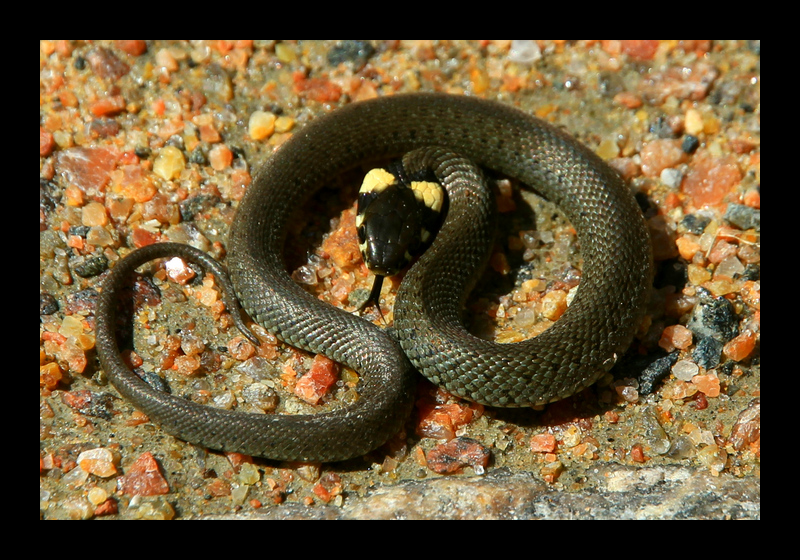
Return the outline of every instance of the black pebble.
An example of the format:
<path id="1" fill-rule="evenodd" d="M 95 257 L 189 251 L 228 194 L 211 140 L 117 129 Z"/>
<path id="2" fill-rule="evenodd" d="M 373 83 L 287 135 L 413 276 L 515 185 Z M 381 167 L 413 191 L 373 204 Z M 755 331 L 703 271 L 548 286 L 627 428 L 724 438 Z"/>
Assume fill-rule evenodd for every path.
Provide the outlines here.
<path id="1" fill-rule="evenodd" d="M 639 376 L 639 388 L 638 390 L 641 395 L 646 395 L 652 393 L 657 383 L 669 374 L 672 366 L 676 363 L 680 355 L 680 350 L 675 350 L 665 356 L 658 358 L 649 364 L 642 372 Z"/>
<path id="2" fill-rule="evenodd" d="M 730 203 L 727 207 L 724 218 L 729 223 L 741 229 L 754 229 L 760 232 L 760 210 L 755 209 L 744 205 L 734 203 Z"/>
<path id="3" fill-rule="evenodd" d="M 683 140 L 681 148 L 684 153 L 690 154 L 694 153 L 699 146 L 700 143 L 698 138 L 692 135 L 686 135 Z"/>
<path id="4" fill-rule="evenodd" d="M 362 67 L 375 52 L 375 48 L 367 41 L 359 40 L 348 40 L 340 42 L 336 45 L 328 52 L 327 57 L 328 61 L 333 67 L 343 62 L 351 62 L 358 67 Z"/>
<path id="5" fill-rule="evenodd" d="M 723 347 L 723 343 L 711 337 L 704 337 L 699 339 L 692 353 L 692 357 L 696 364 L 706 369 L 713 369 L 719 365 Z"/>
<path id="6" fill-rule="evenodd" d="M 722 297 L 716 297 L 706 290 L 699 287 L 700 302 L 695 306 L 687 326 L 698 338 L 710 337 L 724 344 L 738 335 L 738 319 L 730 302 Z"/>
<path id="7" fill-rule="evenodd" d="M 105 271 L 108 267 L 108 259 L 103 255 L 100 256 L 89 258 L 82 263 L 74 267 L 74 272 L 79 276 L 85 278 L 93 277 L 98 275 Z"/>
<path id="8" fill-rule="evenodd" d="M 693 214 L 687 214 L 682 218 L 680 225 L 689 233 L 696 235 L 701 235 L 710 222 L 710 218 Z"/>
<path id="9" fill-rule="evenodd" d="M 56 299 L 51 295 L 45 292 L 40 292 L 40 315 L 50 315 L 58 311 L 58 303 Z"/>

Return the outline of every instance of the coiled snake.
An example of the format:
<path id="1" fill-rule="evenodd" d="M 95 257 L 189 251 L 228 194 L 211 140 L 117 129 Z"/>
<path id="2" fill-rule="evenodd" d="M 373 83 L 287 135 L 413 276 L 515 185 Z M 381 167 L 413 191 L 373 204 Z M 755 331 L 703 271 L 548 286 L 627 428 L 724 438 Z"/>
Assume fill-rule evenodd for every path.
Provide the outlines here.
<path id="1" fill-rule="evenodd" d="M 135 267 L 155 257 L 179 255 L 213 269 L 215 262 L 192 247 L 173 244 L 150 245 L 119 261 L 105 281 L 96 312 L 97 346 L 101 364 L 118 391 L 171 434 L 198 445 L 281 460 L 335 461 L 359 456 L 379 446 L 399 430 L 411 410 L 415 368 L 452 393 L 492 406 L 531 406 L 564 398 L 594 383 L 629 346 L 642 317 L 652 278 L 652 256 L 644 219 L 630 191 L 620 177 L 588 149 L 563 132 L 513 107 L 476 98 L 438 94 L 395 95 L 346 106 L 302 128 L 263 165 L 239 206 L 228 243 L 228 270 L 237 296 L 248 315 L 288 344 L 325 355 L 356 370 L 360 374 L 359 399 L 345 408 L 314 415 L 245 414 L 203 406 L 150 387 L 123 364 L 114 334 L 114 320 L 119 286 Z M 296 285 L 284 267 L 283 251 L 288 225 L 298 207 L 331 177 L 366 160 L 396 156 L 424 146 L 441 146 L 478 164 L 530 184 L 562 209 L 577 231 L 585 266 L 577 295 L 567 311 L 552 327 L 534 339 L 514 344 L 498 344 L 473 337 L 459 322 L 460 309 L 491 244 L 492 199 L 460 179 L 473 172 L 445 154 L 438 164 L 453 172 L 448 215 L 432 246 L 409 271 L 397 295 L 395 314 L 396 340 L 371 323 L 321 302 Z"/>

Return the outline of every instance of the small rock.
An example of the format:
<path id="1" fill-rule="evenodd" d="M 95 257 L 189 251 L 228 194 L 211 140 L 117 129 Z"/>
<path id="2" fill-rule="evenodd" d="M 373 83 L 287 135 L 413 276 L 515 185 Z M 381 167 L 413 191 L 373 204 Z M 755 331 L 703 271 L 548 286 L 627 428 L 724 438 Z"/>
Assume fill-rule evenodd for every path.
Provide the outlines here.
<path id="1" fill-rule="evenodd" d="M 724 343 L 729 341 L 738 335 L 738 321 L 731 303 L 723 297 L 716 297 L 706 290 L 698 289 L 700 300 L 693 311 L 687 326 L 698 338 L 711 337 Z"/>

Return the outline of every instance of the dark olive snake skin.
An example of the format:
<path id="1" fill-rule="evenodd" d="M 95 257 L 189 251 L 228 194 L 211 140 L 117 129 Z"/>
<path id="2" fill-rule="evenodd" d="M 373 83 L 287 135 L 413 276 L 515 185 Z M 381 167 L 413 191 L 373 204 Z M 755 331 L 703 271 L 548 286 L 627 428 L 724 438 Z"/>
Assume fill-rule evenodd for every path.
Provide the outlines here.
<path id="1" fill-rule="evenodd" d="M 347 407 L 315 415 L 246 414 L 199 405 L 151 388 L 123 364 L 114 334 L 114 309 L 122 281 L 139 265 L 156 257 L 178 255 L 203 265 L 220 277 L 225 273 L 211 258 L 190 247 L 173 244 L 153 245 L 136 251 L 118 263 L 105 282 L 97 310 L 97 347 L 103 368 L 120 393 L 171 434 L 201 446 L 282 460 L 336 461 L 363 455 L 385 442 L 401 428 L 412 407 L 415 368 L 451 393 L 493 406 L 530 406 L 562 399 L 594 383 L 629 346 L 642 318 L 652 279 L 652 256 L 645 222 L 631 193 L 620 177 L 587 148 L 556 128 L 507 105 L 463 96 L 418 94 L 387 97 L 346 106 L 305 126 L 264 163 L 241 203 L 229 239 L 228 269 L 237 297 L 248 314 L 285 343 L 328 356 L 360 373 L 359 400 Z M 285 268 L 282 254 L 289 222 L 310 195 L 330 178 L 367 160 L 399 155 L 424 146 L 442 146 L 475 162 L 530 184 L 564 211 L 578 233 L 585 267 L 577 295 L 566 312 L 552 327 L 534 339 L 512 345 L 483 341 L 466 332 L 459 319 L 463 302 L 491 248 L 493 199 L 470 180 L 481 172 L 445 149 L 428 151 L 450 184 L 450 211 L 433 245 L 409 271 L 396 298 L 394 329 L 399 343 L 375 325 L 322 302 L 295 285 Z M 221 279 L 229 308 L 235 313 L 229 286 Z"/>

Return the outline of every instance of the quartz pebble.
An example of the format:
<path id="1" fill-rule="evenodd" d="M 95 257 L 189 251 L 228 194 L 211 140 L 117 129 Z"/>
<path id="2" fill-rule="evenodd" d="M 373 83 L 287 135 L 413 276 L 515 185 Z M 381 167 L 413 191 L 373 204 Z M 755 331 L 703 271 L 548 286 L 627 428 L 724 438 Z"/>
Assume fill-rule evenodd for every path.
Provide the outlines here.
<path id="1" fill-rule="evenodd" d="M 735 450 L 740 451 L 750 446 L 760 442 L 760 398 L 756 398 L 749 403 L 746 409 L 740 413 L 733 427 L 728 440 Z"/>
<path id="2" fill-rule="evenodd" d="M 248 124 L 248 133 L 253 140 L 261 140 L 267 138 L 272 135 L 275 130 L 276 117 L 273 113 L 262 111 L 256 111 L 251 114 Z"/>
<path id="3" fill-rule="evenodd" d="M 153 172 L 164 180 L 172 180 L 178 178 L 185 167 L 186 163 L 182 152 L 177 148 L 173 146 L 165 146 L 160 152 L 153 165 Z"/>
<path id="4" fill-rule="evenodd" d="M 674 325 L 665 328 L 659 341 L 659 345 L 668 352 L 670 352 L 676 349 L 687 349 L 691 345 L 693 337 L 691 331 L 682 325 Z"/>
<path id="5" fill-rule="evenodd" d="M 672 368 L 673 375 L 678 379 L 684 381 L 691 381 L 693 377 L 699 373 L 699 367 L 693 361 L 687 360 L 679 360 Z"/>
<path id="6" fill-rule="evenodd" d="M 541 50 L 534 40 L 512 40 L 508 56 L 510 61 L 526 64 L 530 64 L 542 58 Z"/>
<path id="7" fill-rule="evenodd" d="M 113 476 L 117 474 L 117 469 L 115 465 L 119 460 L 112 451 L 106 448 L 97 448 L 81 453 L 78 457 L 77 462 L 81 469 L 91 474 L 105 478 Z"/>

